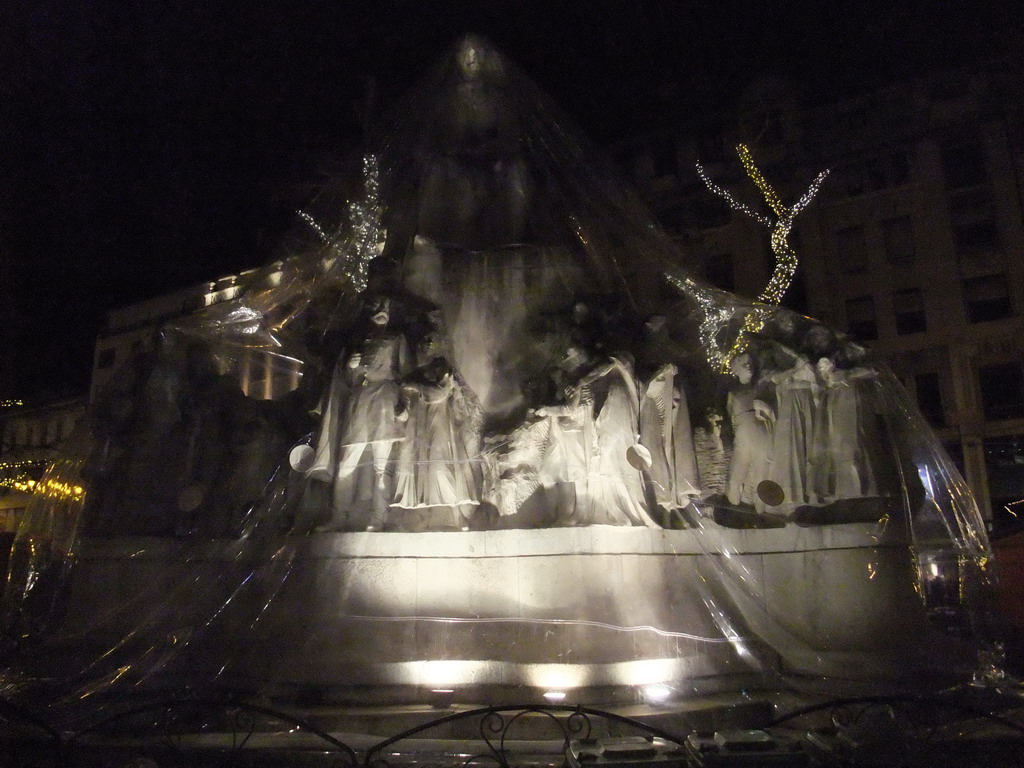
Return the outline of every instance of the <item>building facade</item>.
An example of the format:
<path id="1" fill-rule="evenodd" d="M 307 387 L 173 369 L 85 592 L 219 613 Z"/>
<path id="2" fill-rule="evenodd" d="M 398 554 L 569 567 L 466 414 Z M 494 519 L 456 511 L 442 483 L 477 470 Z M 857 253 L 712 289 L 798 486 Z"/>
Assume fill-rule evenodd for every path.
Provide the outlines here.
<path id="1" fill-rule="evenodd" d="M 34 488 L 41 478 L 46 467 L 67 450 L 86 412 L 85 398 L 68 398 L 39 405 L 24 405 L 19 402 L 0 403 L 0 534 L 12 536 L 23 516 Z"/>
<path id="2" fill-rule="evenodd" d="M 265 269 L 252 269 L 109 311 L 107 321 L 96 341 L 91 378 L 89 401 L 92 405 L 122 376 L 134 357 L 154 348 L 155 336 L 168 321 L 187 317 L 234 298 L 250 287 L 272 287 L 280 281 L 281 275 L 279 262 Z M 271 399 L 282 392 L 294 390 L 301 376 L 300 362 L 254 350 L 242 350 L 236 359 L 219 361 L 225 374 L 231 366 L 244 395 L 258 399 Z"/>
<path id="3" fill-rule="evenodd" d="M 1024 230 L 1024 71 L 1017 62 L 895 85 L 854 99 L 810 105 L 793 83 L 767 78 L 755 82 L 731 111 L 620 143 L 612 151 L 659 217 L 711 284 L 754 298 L 766 284 L 774 262 L 767 231 L 708 192 L 693 166 L 700 161 L 712 179 L 751 204 L 761 202 L 732 148 L 747 143 L 761 171 L 787 202 L 794 202 L 820 170 L 832 170 L 815 203 L 798 218 L 791 240 L 802 264 L 785 304 L 846 331 L 872 348 L 900 378 L 961 469 L 988 520 L 998 531 L 1024 515 Z"/>
<path id="4" fill-rule="evenodd" d="M 814 204 L 800 215 L 790 240 L 802 262 L 785 304 L 852 334 L 887 362 L 913 396 L 971 486 L 987 519 L 998 530 L 1024 515 L 1024 154 L 1024 68 L 1013 63 L 904 83 L 842 101 L 811 103 L 794 83 L 766 77 L 754 82 L 732 109 L 627 139 L 608 149 L 691 260 L 693 270 L 713 285 L 750 297 L 758 296 L 775 266 L 766 231 L 707 190 L 694 169 L 698 160 L 713 180 L 753 204 L 759 195 L 744 173 L 733 147 L 748 144 L 760 169 L 785 200 L 794 201 L 823 168 L 832 171 Z M 94 401 L 133 353 L 146 347 L 160 324 L 236 297 L 253 279 L 274 281 L 273 269 L 243 272 L 111 312 L 96 345 L 90 401 Z M 258 358 L 237 362 L 244 392 L 269 399 L 278 388 L 293 389 L 299 371 L 277 371 Z"/>

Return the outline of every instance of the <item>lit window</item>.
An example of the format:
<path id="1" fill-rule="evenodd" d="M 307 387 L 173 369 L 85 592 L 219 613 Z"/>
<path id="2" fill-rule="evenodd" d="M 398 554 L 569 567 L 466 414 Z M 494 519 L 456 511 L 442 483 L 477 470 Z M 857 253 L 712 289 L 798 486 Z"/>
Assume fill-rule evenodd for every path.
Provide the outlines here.
<path id="1" fill-rule="evenodd" d="M 974 323 L 996 320 L 1011 316 L 1012 308 L 1007 281 L 1003 274 L 995 274 L 963 280 L 964 299 L 969 322 Z"/>
<path id="2" fill-rule="evenodd" d="M 896 329 L 897 333 L 901 335 L 922 332 L 926 331 L 926 319 L 922 291 L 916 288 L 893 291 L 893 301 Z"/>

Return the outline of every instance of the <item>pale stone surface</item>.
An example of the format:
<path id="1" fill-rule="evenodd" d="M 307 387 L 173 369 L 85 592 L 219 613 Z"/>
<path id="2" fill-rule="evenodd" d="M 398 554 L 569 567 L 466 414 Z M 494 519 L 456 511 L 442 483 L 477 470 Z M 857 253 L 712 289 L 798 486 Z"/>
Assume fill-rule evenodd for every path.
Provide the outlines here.
<path id="1" fill-rule="evenodd" d="M 224 674 L 234 680 L 298 686 L 435 685 L 589 686 L 634 684 L 628 680 L 679 681 L 683 677 L 717 678 L 774 668 L 777 652 L 788 669 L 813 674 L 855 674 L 869 656 L 872 675 L 887 666 L 894 675 L 930 631 L 913 589 L 908 548 L 869 525 L 734 531 L 709 524 L 701 531 L 610 527 L 430 533 L 342 533 L 258 542 L 196 542 L 152 539 L 83 540 L 71 578 L 62 636 L 88 637 L 81 661 L 126 641 L 168 648 L 186 638 L 197 656 L 195 670 L 214 669 L 225 658 Z"/>

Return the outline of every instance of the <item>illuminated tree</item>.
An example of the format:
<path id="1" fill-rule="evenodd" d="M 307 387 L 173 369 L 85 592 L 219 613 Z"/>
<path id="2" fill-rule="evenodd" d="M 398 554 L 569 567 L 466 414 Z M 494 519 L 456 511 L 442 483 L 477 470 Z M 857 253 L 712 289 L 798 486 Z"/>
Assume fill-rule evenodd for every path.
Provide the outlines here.
<path id="1" fill-rule="evenodd" d="M 750 217 L 771 231 L 771 247 L 777 259 L 770 280 L 755 301 L 763 305 L 746 314 L 742 328 L 728 351 L 723 351 L 718 342 L 718 334 L 733 314 L 719 305 L 691 280 L 670 279 L 679 289 L 697 300 L 704 312 L 705 318 L 701 325 L 701 334 L 710 364 L 723 372 L 728 372 L 732 358 L 746 349 L 750 334 L 761 331 L 770 306 L 778 306 L 790 285 L 798 265 L 797 255 L 787 240 L 796 217 L 813 199 L 830 171 L 824 170 L 813 180 L 804 194 L 791 206 L 784 205 L 776 192 L 757 168 L 747 146 L 740 143 L 736 150 L 745 171 L 761 192 L 775 218 L 755 211 L 712 181 L 700 164 L 696 165 L 699 176 L 711 192 L 725 199 L 731 208 Z"/>

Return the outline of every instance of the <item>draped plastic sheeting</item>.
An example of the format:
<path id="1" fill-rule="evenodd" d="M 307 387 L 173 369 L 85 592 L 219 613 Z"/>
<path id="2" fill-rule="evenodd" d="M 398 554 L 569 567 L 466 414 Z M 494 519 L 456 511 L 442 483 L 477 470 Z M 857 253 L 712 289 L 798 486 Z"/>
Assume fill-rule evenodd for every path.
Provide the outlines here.
<path id="1" fill-rule="evenodd" d="M 239 296 L 171 324 L 121 370 L 91 412 L 88 435 L 44 477 L 15 542 L 6 592 L 5 695 L 74 721 L 118 704 L 172 694 L 242 693 L 292 701 L 418 701 L 444 693 L 469 701 L 535 700 L 545 693 L 590 702 L 773 686 L 857 691 L 941 685 L 969 677 L 985 639 L 990 547 L 970 493 L 898 382 L 853 341 L 811 319 L 745 301 L 690 279 L 685 257 L 619 186 L 547 98 L 486 43 L 468 38 L 386 120 L 362 167 L 362 186 L 339 182 L 302 211 L 282 259 L 253 276 Z"/>

